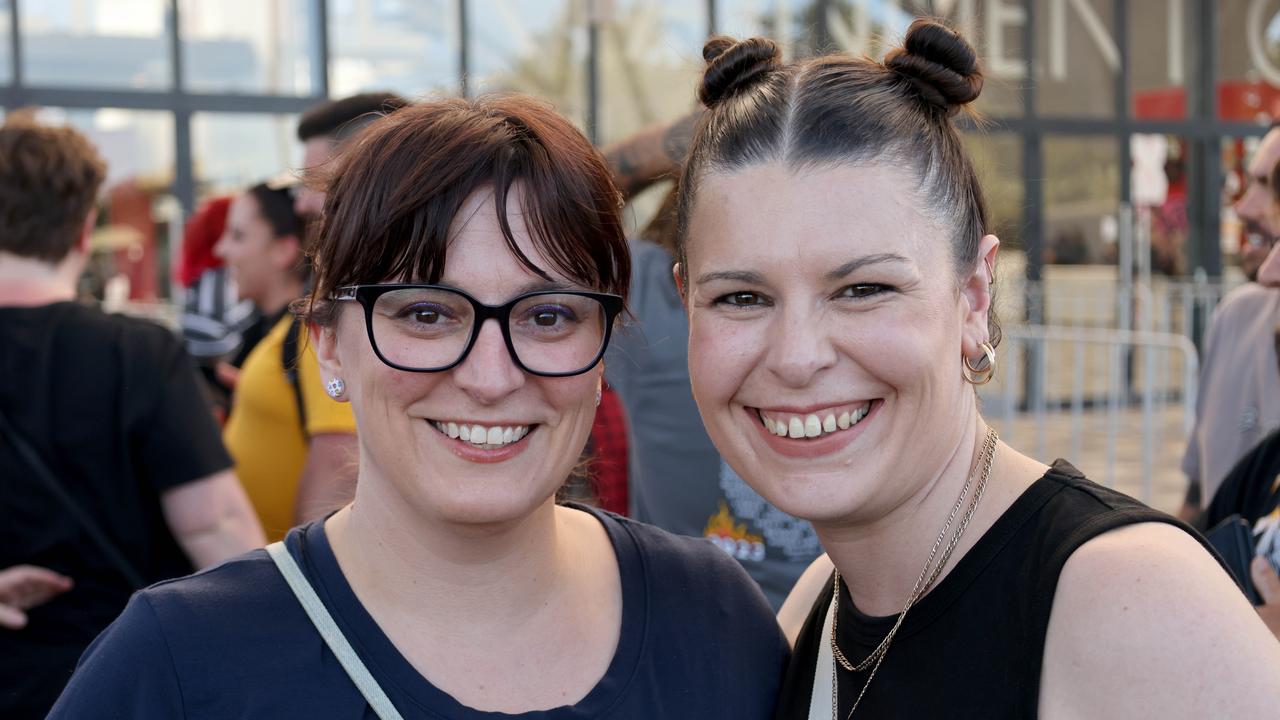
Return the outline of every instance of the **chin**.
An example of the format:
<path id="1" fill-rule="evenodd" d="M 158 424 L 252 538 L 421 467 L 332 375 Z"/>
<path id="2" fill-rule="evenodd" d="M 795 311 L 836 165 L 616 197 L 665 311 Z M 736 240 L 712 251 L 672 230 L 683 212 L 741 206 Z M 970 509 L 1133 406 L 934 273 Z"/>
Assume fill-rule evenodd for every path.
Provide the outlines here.
<path id="1" fill-rule="evenodd" d="M 429 514 L 451 524 L 478 526 L 507 525 L 520 522 L 554 498 L 554 492 L 534 494 L 513 492 L 514 488 L 507 488 L 493 488 L 493 492 L 460 491 L 456 489 L 434 493 L 422 500 L 429 509 Z"/>
<path id="2" fill-rule="evenodd" d="M 794 517 L 820 524 L 843 520 L 859 514 L 860 509 L 866 507 L 875 488 L 870 487 L 863 481 L 876 476 L 850 473 L 847 467 L 828 471 L 816 470 L 800 471 L 778 467 L 757 466 L 751 473 L 739 473 L 749 485 L 776 508 Z"/>

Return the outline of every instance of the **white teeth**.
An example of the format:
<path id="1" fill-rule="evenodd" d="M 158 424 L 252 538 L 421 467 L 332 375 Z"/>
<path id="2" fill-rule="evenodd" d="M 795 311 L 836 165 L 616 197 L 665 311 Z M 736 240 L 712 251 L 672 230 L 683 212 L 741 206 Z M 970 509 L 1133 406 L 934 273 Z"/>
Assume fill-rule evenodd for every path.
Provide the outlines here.
<path id="1" fill-rule="evenodd" d="M 805 417 L 805 436 L 811 438 L 819 436 L 822 432 L 822 424 L 818 417 L 814 413 Z"/>
<path id="2" fill-rule="evenodd" d="M 789 422 L 789 437 L 794 438 L 800 438 L 805 436 L 805 427 L 803 422 L 797 417 L 792 417 Z"/>
<path id="3" fill-rule="evenodd" d="M 858 408 L 838 413 L 829 412 L 824 415 L 812 414 L 801 416 L 794 415 L 784 418 L 776 418 L 765 415 L 763 411 L 759 412 L 763 426 L 772 434 L 795 439 L 804 438 L 815 438 L 852 427 L 869 414 L 871 402 Z"/>
<path id="4" fill-rule="evenodd" d="M 477 425 L 461 424 L 432 421 L 432 425 L 443 434 L 484 448 L 491 449 L 517 441 L 523 438 L 530 430 L 530 426 L 511 426 L 507 427 L 499 426 L 488 427 Z"/>

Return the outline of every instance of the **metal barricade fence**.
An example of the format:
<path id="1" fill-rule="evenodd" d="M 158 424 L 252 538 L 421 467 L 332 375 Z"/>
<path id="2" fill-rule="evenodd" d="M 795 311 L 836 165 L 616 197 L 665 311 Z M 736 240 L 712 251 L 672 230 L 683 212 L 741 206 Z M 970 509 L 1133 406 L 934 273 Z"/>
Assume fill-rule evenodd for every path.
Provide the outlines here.
<path id="1" fill-rule="evenodd" d="M 1167 511 L 1176 507 L 1186 484 L 1178 467 L 1186 438 L 1194 422 L 1199 370 L 1197 350 L 1184 334 L 1100 328 L 1026 325 L 1006 327 L 998 354 L 997 379 L 980 390 L 984 415 L 1010 444 L 1043 461 L 1064 456 L 1097 482 L 1119 489 Z"/>

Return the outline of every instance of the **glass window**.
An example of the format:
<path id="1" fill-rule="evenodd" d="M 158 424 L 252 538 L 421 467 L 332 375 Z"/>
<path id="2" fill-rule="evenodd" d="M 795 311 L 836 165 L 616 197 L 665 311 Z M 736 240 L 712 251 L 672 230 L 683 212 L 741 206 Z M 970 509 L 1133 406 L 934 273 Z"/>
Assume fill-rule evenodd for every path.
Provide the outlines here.
<path id="1" fill-rule="evenodd" d="M 98 224 L 92 239 L 93 252 L 82 290 L 99 298 L 108 299 L 111 309 L 122 309 L 127 301 L 150 303 L 170 295 L 170 247 L 174 205 L 170 191 L 174 170 L 174 115 L 164 111 L 141 111 L 111 108 L 79 109 L 44 107 L 37 112 L 38 121 L 55 125 L 69 124 L 82 132 L 95 144 L 108 166 L 107 179 L 103 186 Z"/>
<path id="2" fill-rule="evenodd" d="M 823 18 L 805 16 L 807 27 L 816 27 L 818 22 L 824 22 L 830 48 L 881 59 L 887 50 L 900 44 L 910 23 L 919 15 L 938 15 L 962 32 L 975 46 L 984 65 L 986 80 L 981 96 L 975 105 L 976 109 L 989 116 L 1019 115 L 1023 112 L 1022 91 L 1027 75 L 1022 39 L 1027 15 L 1020 3 L 1009 0 L 982 2 L 927 3 L 923 2 L 888 3 L 875 0 L 848 0 L 828 5 Z"/>
<path id="3" fill-rule="evenodd" d="M 1044 261 L 1046 265 L 1114 264 L 1117 258 L 1119 185 L 1119 145 L 1113 137 L 1048 137 L 1043 141 L 1044 163 Z"/>
<path id="4" fill-rule="evenodd" d="M 715 0 L 715 33 L 742 39 L 755 36 L 769 37 L 783 46 L 784 53 L 791 56 L 797 33 L 791 8 L 792 0 Z"/>
<path id="5" fill-rule="evenodd" d="M 200 198 L 238 191 L 299 166 L 301 162 L 301 145 L 296 139 L 297 116 L 284 114 L 220 113 L 197 113 L 192 116 L 192 142 L 194 173 Z"/>
<path id="6" fill-rule="evenodd" d="M 12 16 L 10 0 L 0 0 L 0 83 L 8 83 L 12 81 L 11 55 L 11 46 L 10 41 Z"/>
<path id="7" fill-rule="evenodd" d="M 22 3 L 20 16 L 24 81 L 33 85 L 73 86 L 154 90 L 172 88 L 172 72 L 166 23 L 166 0 L 43 0 Z"/>
<path id="8" fill-rule="evenodd" d="M 1190 83 L 1189 79 L 1196 55 L 1200 52 L 1201 42 L 1197 36 L 1188 32 L 1188 27 L 1195 27 L 1190 14 L 1196 3 L 1161 0 L 1142 0 L 1129 4 L 1128 24 L 1131 92 L 1130 111 L 1134 118 L 1142 120 L 1180 120 L 1188 117 Z"/>
<path id="9" fill-rule="evenodd" d="M 332 97 L 342 97 L 364 91 L 389 90 L 410 97 L 418 96 L 434 91 L 456 93 L 458 89 L 459 55 L 457 0 L 338 0 L 329 4 L 328 13 L 331 56 L 330 65 L 330 88 Z M 490 19 L 483 16 L 473 18 L 472 22 L 487 23 Z"/>
<path id="10" fill-rule="evenodd" d="M 696 85 L 703 65 L 701 55 L 707 25 L 703 7 L 678 0 L 667 0 L 661 3 L 624 0 L 617 3 L 611 17 L 602 18 L 599 28 L 599 74 L 602 99 L 600 110 L 600 142 L 605 144 L 622 139 L 645 127 L 673 120 L 696 109 Z"/>
<path id="11" fill-rule="evenodd" d="M 1116 115 L 1115 85 L 1120 65 L 1120 57 L 1115 30 L 1115 0 L 1056 0 L 1037 4 L 1036 26 L 1036 109 L 1040 114 L 1091 117 L 1112 117 Z"/>
<path id="12" fill-rule="evenodd" d="M 312 92 L 312 61 L 316 52 L 312 40 L 315 6 L 313 0 L 179 0 L 185 89 L 200 92 L 227 92 L 296 95 L 306 95 Z"/>
<path id="13" fill-rule="evenodd" d="M 586 28 L 585 3 L 568 0 L 472 0 L 469 4 L 468 43 L 469 69 L 473 77 L 470 92 L 509 91 L 528 93 L 551 102 L 557 110 L 581 127 L 585 126 L 587 111 L 585 72 L 588 43 Z"/>
<path id="14" fill-rule="evenodd" d="M 1280 0 L 1220 0 L 1215 4 L 1218 15 L 1218 101 L 1220 118 L 1265 124 L 1280 114 L 1280 6 Z"/>
<path id="15" fill-rule="evenodd" d="M 1021 229 L 1023 225 L 1022 209 L 1025 195 L 1022 167 L 1023 145 L 1021 136 L 1005 133 L 993 133 L 969 132 L 962 135 L 964 145 L 974 165 L 988 205 L 991 226 L 989 230 L 1001 239 L 1001 257 L 1022 249 Z"/>
<path id="16" fill-rule="evenodd" d="M 1135 212 L 1135 265 L 1140 273 L 1181 277 L 1187 273 L 1190 230 L 1188 210 L 1186 174 L 1189 145 L 1186 139 L 1178 136 L 1157 134 L 1135 134 L 1130 140 L 1131 170 L 1131 197 Z"/>

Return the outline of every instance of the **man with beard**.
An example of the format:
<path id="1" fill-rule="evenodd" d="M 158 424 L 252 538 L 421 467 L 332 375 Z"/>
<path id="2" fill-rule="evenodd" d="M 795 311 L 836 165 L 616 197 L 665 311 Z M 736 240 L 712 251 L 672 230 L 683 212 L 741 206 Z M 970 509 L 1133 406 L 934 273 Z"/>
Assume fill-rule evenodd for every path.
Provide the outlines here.
<path id="1" fill-rule="evenodd" d="M 1276 335 L 1280 319 L 1280 290 L 1255 283 L 1261 265 L 1275 243 L 1276 233 L 1272 175 L 1280 159 L 1280 125 L 1274 125 L 1263 138 L 1249 164 L 1247 190 L 1233 206 L 1245 227 L 1246 237 L 1241 250 L 1241 266 L 1250 282 L 1226 295 L 1216 309 L 1204 339 L 1196 419 L 1181 466 L 1191 483 L 1182 516 L 1189 518 L 1197 514 L 1202 497 L 1207 504 L 1235 462 L 1280 424 L 1280 364 L 1277 360 Z"/>

